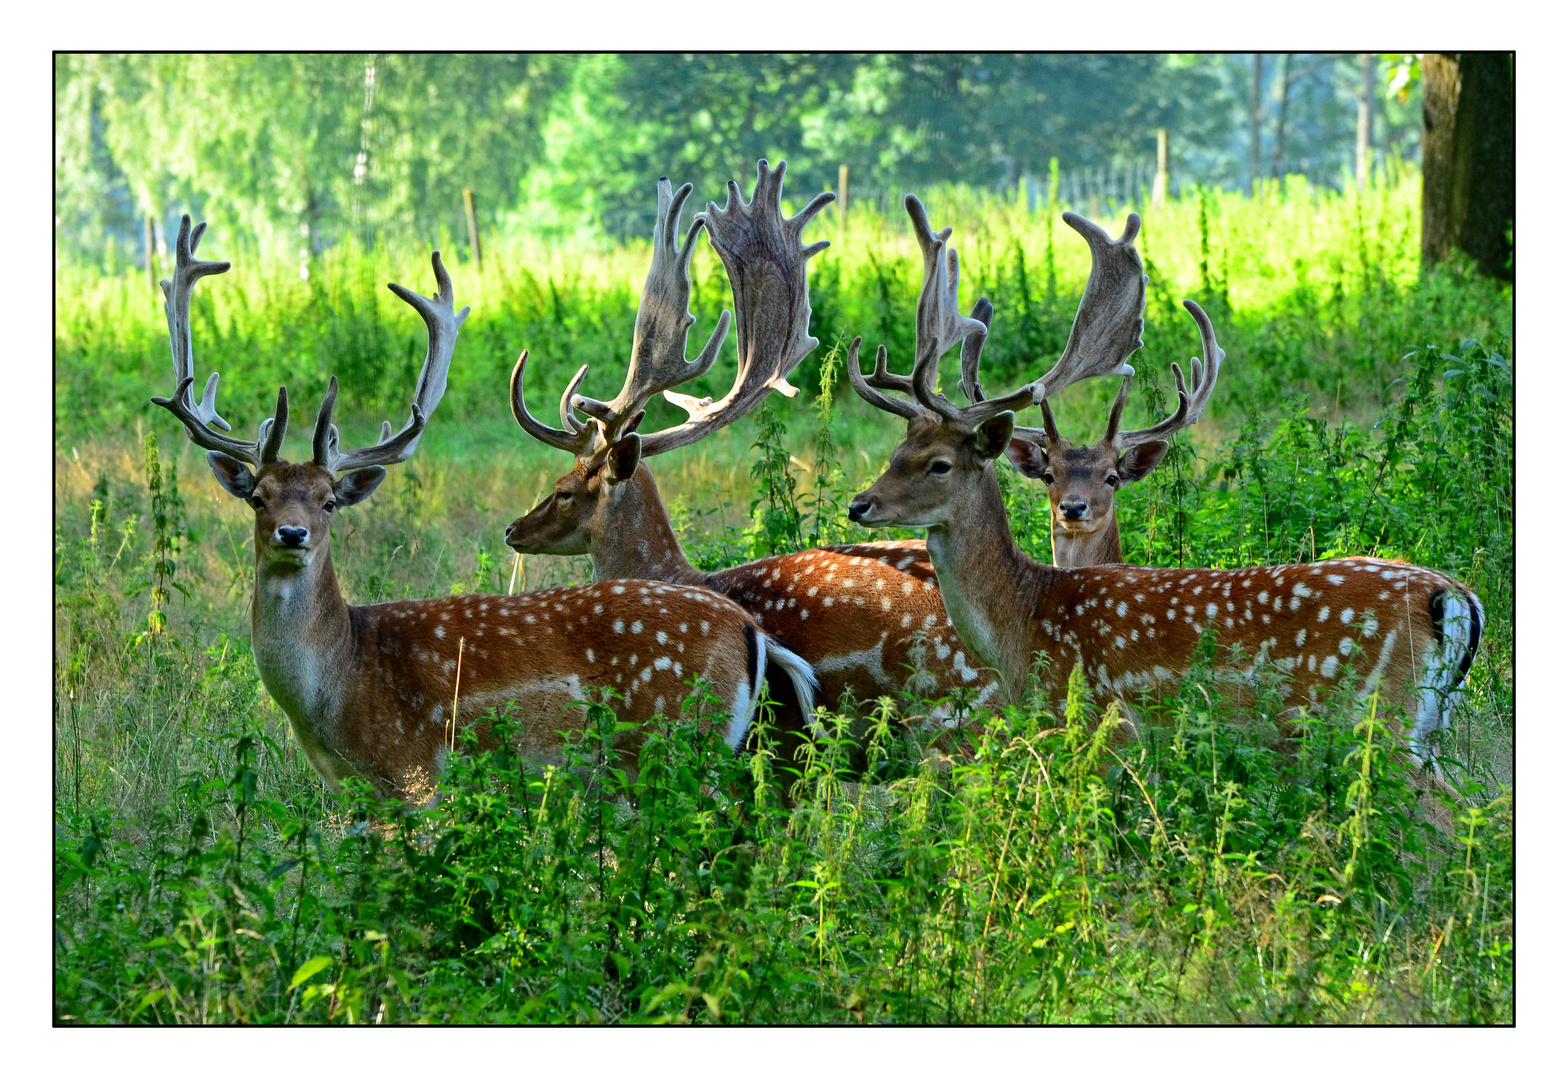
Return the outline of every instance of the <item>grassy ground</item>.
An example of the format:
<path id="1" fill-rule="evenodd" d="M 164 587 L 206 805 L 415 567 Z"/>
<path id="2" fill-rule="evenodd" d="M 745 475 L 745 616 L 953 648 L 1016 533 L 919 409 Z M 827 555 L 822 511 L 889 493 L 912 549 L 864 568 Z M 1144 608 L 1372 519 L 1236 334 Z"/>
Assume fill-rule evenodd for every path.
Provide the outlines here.
<path id="1" fill-rule="evenodd" d="M 170 380 L 160 314 L 135 277 L 91 279 L 63 267 L 56 312 L 55 1015 L 70 1022 L 639 1020 L 657 1022 L 1013 1022 L 1017 1021 L 1504 1022 L 1512 1019 L 1513 486 L 1511 294 L 1459 271 L 1417 273 L 1418 196 L 1411 179 L 1359 199 L 1294 188 L 1253 203 L 1207 194 L 1147 215 L 1142 246 L 1153 282 L 1132 423 L 1170 400 L 1160 371 L 1197 345 L 1180 297 L 1204 299 L 1229 356 L 1212 409 L 1154 476 L 1123 494 L 1121 516 L 1129 561 L 1220 566 L 1375 552 L 1448 570 L 1475 588 L 1489 615 L 1482 649 L 1446 749 L 1470 796 L 1451 837 L 1424 824 L 1380 714 L 1347 698 L 1310 721 L 1294 756 L 1263 748 L 1260 724 L 1217 698 L 1202 664 L 1179 696 L 1156 704 L 1134 749 L 1105 746 L 1098 709 L 1077 699 L 1061 717 L 1039 703 L 973 725 L 968 752 L 939 768 L 903 719 L 924 703 L 889 702 L 871 783 L 841 779 L 831 741 L 803 763 L 799 805 L 787 812 L 766 782 L 766 745 L 737 758 L 694 735 L 701 695 L 649 747 L 636 790 L 531 769 L 505 754 L 459 756 L 442 807 L 419 815 L 332 798 L 305 763 L 248 655 L 251 511 L 221 493 L 170 418 L 145 403 Z M 416 459 L 337 523 L 335 557 L 350 601 L 507 589 L 513 566 L 500 534 L 568 464 L 564 455 L 530 444 L 505 416 L 504 378 L 518 347 L 534 347 L 544 401 L 577 363 L 592 359 L 591 392 L 613 393 L 645 251 L 542 252 L 497 244 L 483 275 L 454 269 L 460 301 L 474 303 L 447 397 Z M 813 264 L 814 331 L 825 343 L 795 378 L 809 394 L 653 465 L 696 561 L 719 566 L 794 542 L 852 537 L 839 507 L 881 469 L 901 430 L 850 395 L 814 412 L 822 360 L 845 333 L 904 343 L 918 273 L 904 223 L 857 220 L 844 246 Z M 195 322 L 199 373 L 220 367 L 229 418 L 252 426 L 279 380 L 310 397 L 334 370 L 361 411 L 347 436 L 370 435 L 378 412 L 397 415 L 423 345 L 381 280 L 425 284 L 412 253 L 329 256 L 302 284 L 295 268 L 245 267 L 205 283 Z M 1049 218 L 962 191 L 931 197 L 933 220 L 957 225 L 967 300 L 983 290 L 998 302 L 987 383 L 1027 377 L 1063 343 L 1085 267 L 1080 240 Z M 1036 557 L 1050 558 L 1044 491 L 1004 472 L 1016 536 Z M 1113 386 L 1076 387 L 1056 411 L 1066 431 L 1086 434 L 1102 421 Z M 587 561 L 532 558 L 523 569 L 530 588 L 588 579 Z M 798 486 L 793 504 L 753 507 L 757 459 Z M 725 297 L 715 258 L 699 256 L 698 334 Z M 230 258 L 217 231 L 202 254 Z"/>

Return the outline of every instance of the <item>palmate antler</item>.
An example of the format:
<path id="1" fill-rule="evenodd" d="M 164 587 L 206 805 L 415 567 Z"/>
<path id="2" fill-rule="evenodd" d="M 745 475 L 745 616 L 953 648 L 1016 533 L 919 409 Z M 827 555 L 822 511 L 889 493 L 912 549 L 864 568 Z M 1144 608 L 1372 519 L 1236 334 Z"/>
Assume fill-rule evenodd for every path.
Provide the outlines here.
<path id="1" fill-rule="evenodd" d="M 980 400 L 962 409 L 934 389 L 941 358 L 953 345 L 963 340 L 965 357 L 973 356 L 976 364 L 988 331 L 993 307 L 982 297 L 967 318 L 959 314 L 957 295 L 960 275 L 958 253 L 947 247 L 951 226 L 933 232 L 923 203 L 911 193 L 904 202 L 923 255 L 924 275 L 916 313 L 916 356 L 910 376 L 901 376 L 888 372 L 886 346 L 879 346 L 873 374 L 868 380 L 860 370 L 858 359 L 860 337 L 852 342 L 846 369 L 855 391 L 869 403 L 910 420 L 920 417 L 945 420 L 971 429 L 992 416 L 1035 400 L 1032 387 L 1026 387 L 997 401 Z M 877 391 L 890 390 L 909 394 L 914 401 L 891 398 Z"/>
<path id="2" fill-rule="evenodd" d="M 1171 415 L 1156 425 L 1132 431 L 1119 431 L 1120 421 L 1130 388 L 1130 377 L 1125 377 L 1111 410 L 1103 442 L 1120 452 L 1140 445 L 1166 440 L 1183 428 L 1196 425 L 1213 394 L 1225 352 L 1218 345 L 1212 323 L 1199 304 L 1190 299 L 1182 302 L 1198 324 L 1203 359 L 1192 358 L 1190 384 L 1177 363 L 1171 363 L 1178 397 L 1177 407 Z M 1044 427 L 1038 429 L 1015 427 L 1013 435 L 1046 449 L 1050 444 L 1064 442 L 1055 424 L 1048 401 L 1041 401 Z"/>
<path id="3" fill-rule="evenodd" d="M 828 246 L 826 240 L 805 248 L 799 242 L 805 226 L 834 196 L 822 192 L 792 218 L 783 218 L 781 200 L 786 163 L 770 170 L 763 159 L 751 202 L 745 202 L 733 180 L 723 209 L 710 202 L 705 213 L 694 216 L 681 245 L 675 245 L 680 211 L 693 187 L 688 183 L 672 193 L 668 179 L 660 179 L 653 260 L 638 311 L 631 358 L 623 387 L 615 399 L 605 402 L 576 393 L 587 367 L 578 370 L 562 399 L 560 430 L 541 423 L 527 412 L 522 383 L 528 353 L 520 357 L 512 378 L 513 413 L 519 424 L 534 438 L 587 459 L 595 456 L 636 427 L 648 401 L 658 392 L 690 414 L 685 423 L 642 437 L 642 455 L 649 456 L 687 445 L 751 412 L 772 389 L 793 396 L 787 377 L 818 342 L 808 334 L 810 310 L 805 261 Z M 695 320 L 688 310 L 690 292 L 689 264 L 697 231 L 704 226 L 728 273 L 735 302 L 739 365 L 733 388 L 718 401 L 675 393 L 673 388 L 710 370 L 727 335 L 732 313 L 725 311 L 697 360 L 686 362 L 687 332 Z M 572 415 L 574 407 L 589 415 L 587 422 Z"/>
<path id="4" fill-rule="evenodd" d="M 910 419 L 922 416 L 972 430 L 989 418 L 1044 397 L 1082 379 L 1105 374 L 1131 374 L 1126 358 L 1138 347 L 1145 279 L 1133 243 L 1140 219 L 1130 214 L 1126 234 L 1114 244 L 1100 228 L 1070 212 L 1064 218 L 1090 242 L 1094 265 L 1063 357 L 1044 376 L 1002 397 L 986 400 L 978 380 L 978 364 L 989 329 L 991 305 L 982 298 L 967 319 L 957 313 L 958 260 L 955 252 L 945 249 L 951 228 L 933 233 L 919 199 L 909 194 L 906 203 L 925 261 L 925 275 L 917 311 L 917 357 L 910 377 L 887 373 L 885 349 L 879 348 L 876 369 L 868 380 L 858 368 L 858 338 L 850 350 L 849 378 L 860 397 L 882 409 Z M 961 384 L 973 404 L 958 408 L 934 388 L 941 355 L 963 339 Z M 877 392 L 877 388 L 909 392 L 914 402 L 901 401 Z M 1126 313 L 1132 312 L 1135 320 L 1129 325 Z"/>
<path id="5" fill-rule="evenodd" d="M 184 425 L 193 443 L 256 466 L 276 460 L 288 425 L 287 387 L 280 387 L 274 416 L 261 422 L 256 442 L 242 441 L 211 430 L 209 423 L 229 431 L 230 425 L 217 414 L 215 400 L 220 375 L 215 371 L 209 378 L 200 403 L 192 395 L 194 361 L 188 308 L 195 283 L 202 277 L 228 271 L 229 262 L 204 262 L 193 257 L 206 227 L 204 222 L 192 229 L 190 215 L 184 215 L 176 243 L 176 269 L 172 281 L 163 281 L 176 385 L 173 397 L 152 399 L 154 403 L 171 411 Z M 381 442 L 373 446 L 349 451 L 338 451 L 338 431 L 332 423 L 338 384 L 334 375 L 319 414 L 313 438 L 314 462 L 334 472 L 404 461 L 414 452 L 428 419 L 443 395 L 456 338 L 470 308 L 453 312 L 453 286 L 437 251 L 431 256 L 438 287 L 435 298 L 426 298 L 393 283 L 388 288 L 418 310 L 428 326 L 429 346 L 417 385 L 409 422 L 394 436 L 389 422 L 383 422 Z"/>
<path id="6" fill-rule="evenodd" d="M 1092 268 L 1064 352 L 1053 368 L 1028 388 L 1032 389 L 1045 417 L 1043 429 L 1014 427 L 1014 435 L 1042 446 L 1059 439 L 1047 398 L 1081 379 L 1104 374 L 1123 374 L 1124 386 L 1113 414 L 1111 437 L 1126 396 L 1127 382 L 1134 370 L 1125 360 L 1140 347 L 1147 281 L 1134 242 L 1141 227 L 1140 217 L 1130 213 L 1122 236 L 1113 242 L 1105 232 L 1084 217 L 1068 212 L 1063 219 L 1089 243 Z M 985 338 L 968 339 L 963 350 L 960 383 L 967 397 L 977 404 L 986 400 L 977 369 Z"/>

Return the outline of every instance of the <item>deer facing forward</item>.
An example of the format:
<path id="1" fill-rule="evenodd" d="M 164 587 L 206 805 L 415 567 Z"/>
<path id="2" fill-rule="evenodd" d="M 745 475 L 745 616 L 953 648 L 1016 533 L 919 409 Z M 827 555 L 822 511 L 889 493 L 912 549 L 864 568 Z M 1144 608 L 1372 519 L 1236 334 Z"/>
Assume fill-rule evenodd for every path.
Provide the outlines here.
<path id="1" fill-rule="evenodd" d="M 476 727 L 484 746 L 491 736 L 484 716 L 502 708 L 517 713 L 517 749 L 542 764 L 565 761 L 565 733 L 583 730 L 589 695 L 610 690 L 619 696 L 618 716 L 632 725 L 614 736 L 619 766 L 633 770 L 648 721 L 678 713 L 692 679 L 704 680 L 721 697 L 726 716 L 704 721 L 735 748 L 745 736 L 770 665 L 784 671 L 802 709 L 811 710 L 813 682 L 808 664 L 771 641 L 743 609 L 708 590 L 649 582 L 618 582 L 514 596 L 477 595 L 354 606 L 344 602 L 333 566 L 330 529 L 334 515 L 367 499 L 386 476 L 385 466 L 409 459 L 442 395 L 457 333 L 469 309 L 454 312 L 452 285 L 438 254 L 431 258 L 439 290 L 432 299 L 392 286 L 426 321 L 430 342 L 407 425 L 394 436 L 388 422 L 374 446 L 344 451 L 332 420 L 338 387 L 333 378 L 313 430 L 313 460 L 293 463 L 279 457 L 289 417 L 287 390 L 280 390 L 275 415 L 262 423 L 255 443 L 221 434 L 230 427 L 215 412 L 216 374 L 198 403 L 194 398 L 188 308 L 192 288 L 199 277 L 228 270 L 228 264 L 194 260 L 201 233 L 186 217 L 179 233 L 175 280 L 165 284 L 177 389 L 173 397 L 153 399 L 183 422 L 226 491 L 254 507 L 257 579 L 252 606 L 252 647 L 263 682 L 286 715 L 311 764 L 335 792 L 350 775 L 366 781 L 381 795 L 417 801 L 431 797 L 458 728 Z"/>

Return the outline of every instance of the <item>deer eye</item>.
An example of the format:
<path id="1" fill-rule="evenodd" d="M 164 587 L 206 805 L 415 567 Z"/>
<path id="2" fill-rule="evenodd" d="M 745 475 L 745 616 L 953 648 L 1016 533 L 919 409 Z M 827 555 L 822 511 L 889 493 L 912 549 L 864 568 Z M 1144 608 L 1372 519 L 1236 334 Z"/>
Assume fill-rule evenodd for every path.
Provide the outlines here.
<path id="1" fill-rule="evenodd" d="M 928 468 L 929 472 L 936 475 L 943 475 L 951 471 L 952 466 L 951 462 L 944 460 L 936 460 L 931 462 Z"/>
<path id="2" fill-rule="evenodd" d="M 1119 479 L 1116 473 L 1112 473 L 1107 476 L 1106 482 L 1108 485 L 1115 486 L 1118 482 Z"/>
<path id="3" fill-rule="evenodd" d="M 1049 486 L 1054 484 L 1054 476 L 1047 472 L 1043 477 L 1043 482 Z"/>
<path id="4" fill-rule="evenodd" d="M 325 512 L 329 514 L 335 511 L 337 504 L 335 500 L 329 498 L 324 507 Z"/>
<path id="5" fill-rule="evenodd" d="M 259 497 L 253 496 L 247 501 L 257 510 L 265 510 L 265 502 Z"/>
<path id="6" fill-rule="evenodd" d="M 569 504 L 572 499 L 571 493 L 564 491 L 557 491 L 556 496 L 557 500 L 564 504 Z"/>

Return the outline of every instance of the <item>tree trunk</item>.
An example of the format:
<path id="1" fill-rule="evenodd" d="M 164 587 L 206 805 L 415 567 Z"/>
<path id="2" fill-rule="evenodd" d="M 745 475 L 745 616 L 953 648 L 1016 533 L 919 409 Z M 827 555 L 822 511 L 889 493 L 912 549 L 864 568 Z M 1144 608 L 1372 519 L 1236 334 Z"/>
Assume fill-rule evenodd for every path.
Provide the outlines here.
<path id="1" fill-rule="evenodd" d="M 1262 89 L 1263 55 L 1259 53 L 1254 55 L 1252 82 L 1252 92 L 1250 122 L 1249 195 L 1255 194 L 1259 172 L 1260 150 L 1260 130 L 1262 106 Z"/>
<path id="2" fill-rule="evenodd" d="M 1290 70 L 1291 66 L 1292 54 L 1283 54 L 1280 96 L 1280 104 L 1271 171 L 1271 175 L 1276 179 L 1281 178 L 1284 165 L 1284 155 L 1286 139 L 1288 134 L 1288 104 L 1292 79 Z"/>
<path id="3" fill-rule="evenodd" d="M 1422 57 L 1423 109 L 1422 167 L 1423 178 L 1422 257 L 1428 264 L 1445 260 L 1456 247 L 1472 257 L 1482 273 L 1512 281 L 1510 230 L 1514 220 L 1514 112 L 1513 55 L 1508 53 L 1427 54 Z"/>
<path id="4" fill-rule="evenodd" d="M 1362 79 L 1361 92 L 1358 102 L 1358 112 L 1356 154 L 1356 181 L 1358 189 L 1365 189 L 1369 181 L 1372 163 L 1371 150 L 1373 139 L 1373 113 L 1375 101 L 1376 64 L 1374 54 L 1361 54 Z"/>

